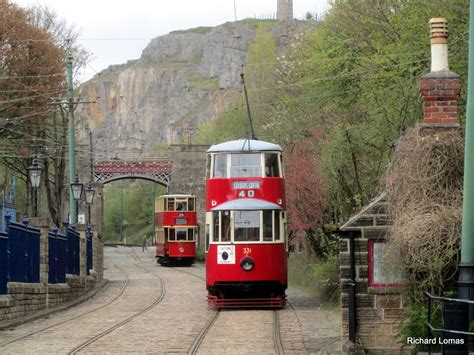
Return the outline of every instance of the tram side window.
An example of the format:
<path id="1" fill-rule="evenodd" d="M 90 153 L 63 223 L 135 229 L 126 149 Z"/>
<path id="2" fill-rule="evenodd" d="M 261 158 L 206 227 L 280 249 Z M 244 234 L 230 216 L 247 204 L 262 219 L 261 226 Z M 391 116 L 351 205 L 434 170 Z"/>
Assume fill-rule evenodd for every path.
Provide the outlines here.
<path id="1" fill-rule="evenodd" d="M 176 240 L 175 233 L 175 229 L 173 228 L 169 228 L 168 231 L 168 240 L 170 241 L 174 241 Z"/>
<path id="2" fill-rule="evenodd" d="M 193 241 L 194 239 L 194 229 L 190 228 L 188 228 L 187 233 L 187 240 L 189 241 Z"/>
<path id="3" fill-rule="evenodd" d="M 219 240 L 219 212 L 213 212 L 213 222 L 214 226 L 213 235 L 213 242 L 218 242 Z"/>
<path id="4" fill-rule="evenodd" d="M 180 228 L 176 230 L 176 240 L 179 241 L 186 241 L 187 237 L 186 229 L 182 229 Z"/>
<path id="5" fill-rule="evenodd" d="M 188 201 L 188 211 L 195 211 L 195 199 L 193 198 L 189 198 Z"/>
<path id="6" fill-rule="evenodd" d="M 264 210 L 263 213 L 263 241 L 271 241 L 273 240 L 272 231 L 272 211 L 270 210 Z"/>
<path id="7" fill-rule="evenodd" d="M 187 209 L 187 202 L 185 201 L 177 201 L 176 204 L 176 211 L 186 211 Z"/>
<path id="8" fill-rule="evenodd" d="M 214 168 L 213 177 L 216 178 L 227 178 L 227 154 L 219 154 L 214 156 Z"/>
<path id="9" fill-rule="evenodd" d="M 235 211 L 234 214 L 234 241 L 259 241 L 260 231 L 260 215 L 259 211 Z"/>
<path id="10" fill-rule="evenodd" d="M 208 155 L 206 157 L 206 178 L 209 179 L 211 174 L 211 157 L 212 156 Z"/>
<path id="11" fill-rule="evenodd" d="M 168 198 L 167 201 L 167 211 L 174 211 L 174 198 Z"/>
<path id="12" fill-rule="evenodd" d="M 230 242 L 231 240 L 230 211 L 223 211 L 222 214 L 222 220 L 221 227 L 222 225 L 221 232 L 221 241 L 224 242 Z"/>
<path id="13" fill-rule="evenodd" d="M 274 211 L 274 217 L 275 235 L 275 241 L 280 241 L 281 239 L 280 222 L 280 218 L 281 212 L 279 211 Z"/>
<path id="14" fill-rule="evenodd" d="M 210 226 L 211 225 L 207 224 L 205 226 L 205 243 L 206 253 L 209 249 L 209 240 Z"/>
<path id="15" fill-rule="evenodd" d="M 277 177 L 281 176 L 279 168 L 279 163 L 278 154 L 274 153 L 265 153 L 265 176 L 268 177 Z"/>
<path id="16" fill-rule="evenodd" d="M 231 154 L 231 158 L 230 177 L 261 177 L 261 154 L 257 153 L 253 153 L 251 154 Z"/>

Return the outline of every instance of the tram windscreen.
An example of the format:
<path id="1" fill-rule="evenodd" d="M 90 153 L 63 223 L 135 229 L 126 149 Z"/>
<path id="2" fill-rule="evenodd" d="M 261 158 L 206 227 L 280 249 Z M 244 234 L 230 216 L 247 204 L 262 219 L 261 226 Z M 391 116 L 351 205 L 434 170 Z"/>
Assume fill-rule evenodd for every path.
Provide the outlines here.
<path id="1" fill-rule="evenodd" d="M 230 177 L 261 177 L 261 154 L 257 153 L 253 153 L 251 154 L 231 154 L 231 158 Z"/>
<path id="2" fill-rule="evenodd" d="M 235 211 L 234 214 L 234 241 L 259 241 L 260 229 L 260 215 L 259 211 Z"/>

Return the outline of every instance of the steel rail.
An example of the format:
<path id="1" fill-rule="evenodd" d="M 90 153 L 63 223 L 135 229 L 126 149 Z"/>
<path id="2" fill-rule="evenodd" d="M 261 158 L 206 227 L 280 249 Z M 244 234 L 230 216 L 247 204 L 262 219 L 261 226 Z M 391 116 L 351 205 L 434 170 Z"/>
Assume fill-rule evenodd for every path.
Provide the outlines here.
<path id="1" fill-rule="evenodd" d="M 101 338 L 111 333 L 117 329 L 146 313 L 152 309 L 162 301 L 166 293 L 165 285 L 161 277 L 155 274 L 154 275 L 158 278 L 160 282 L 161 288 L 161 292 L 159 296 L 155 300 L 155 301 L 140 311 L 129 317 L 125 319 L 113 326 L 82 343 L 68 353 L 70 355 L 76 354 L 80 351 L 96 341 Z"/>
<path id="2" fill-rule="evenodd" d="M 285 354 L 281 338 L 280 325 L 279 319 L 278 310 L 274 310 L 273 313 L 273 339 L 274 347 L 275 345 L 276 354 L 283 355 Z"/>
<path id="3" fill-rule="evenodd" d="M 101 309 L 111 304 L 117 300 L 123 294 L 129 283 L 129 278 L 127 274 L 116 265 L 113 266 L 118 269 L 124 274 L 126 275 L 126 279 L 124 281 L 122 286 L 117 295 L 113 297 L 110 301 L 100 306 L 88 311 L 81 314 L 60 322 L 54 324 L 40 329 L 36 331 L 29 333 L 13 339 L 4 343 L 0 344 L 0 347 L 4 347 L 8 345 L 18 341 L 29 337 L 58 326 L 77 319 Z"/>
<path id="4" fill-rule="evenodd" d="M 195 339 L 188 352 L 188 355 L 192 355 L 197 354 L 197 352 L 201 344 L 209 331 L 212 327 L 216 321 L 220 313 L 220 309 L 217 309 L 214 314 L 209 320 Z"/>

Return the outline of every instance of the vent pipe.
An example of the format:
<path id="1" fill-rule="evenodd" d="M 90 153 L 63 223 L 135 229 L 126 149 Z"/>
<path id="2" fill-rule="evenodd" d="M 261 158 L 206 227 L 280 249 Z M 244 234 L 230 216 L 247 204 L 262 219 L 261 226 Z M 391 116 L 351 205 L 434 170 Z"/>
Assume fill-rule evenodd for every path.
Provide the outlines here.
<path id="1" fill-rule="evenodd" d="M 430 29 L 431 51 L 431 72 L 444 71 L 449 71 L 448 56 L 448 29 L 447 20 L 444 18 L 433 18 L 429 21 Z"/>

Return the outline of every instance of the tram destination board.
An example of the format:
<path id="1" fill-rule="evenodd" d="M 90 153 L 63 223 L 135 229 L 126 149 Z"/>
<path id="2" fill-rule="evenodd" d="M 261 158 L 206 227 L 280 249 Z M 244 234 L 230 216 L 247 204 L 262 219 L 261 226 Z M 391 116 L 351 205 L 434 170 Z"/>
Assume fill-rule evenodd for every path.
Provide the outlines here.
<path id="1" fill-rule="evenodd" d="M 178 225 L 184 225 L 188 223 L 188 222 L 187 218 L 175 218 L 175 224 Z"/>
<path id="2" fill-rule="evenodd" d="M 260 187 L 260 182 L 258 181 L 234 181 L 232 184 L 233 189 L 259 189 Z"/>

